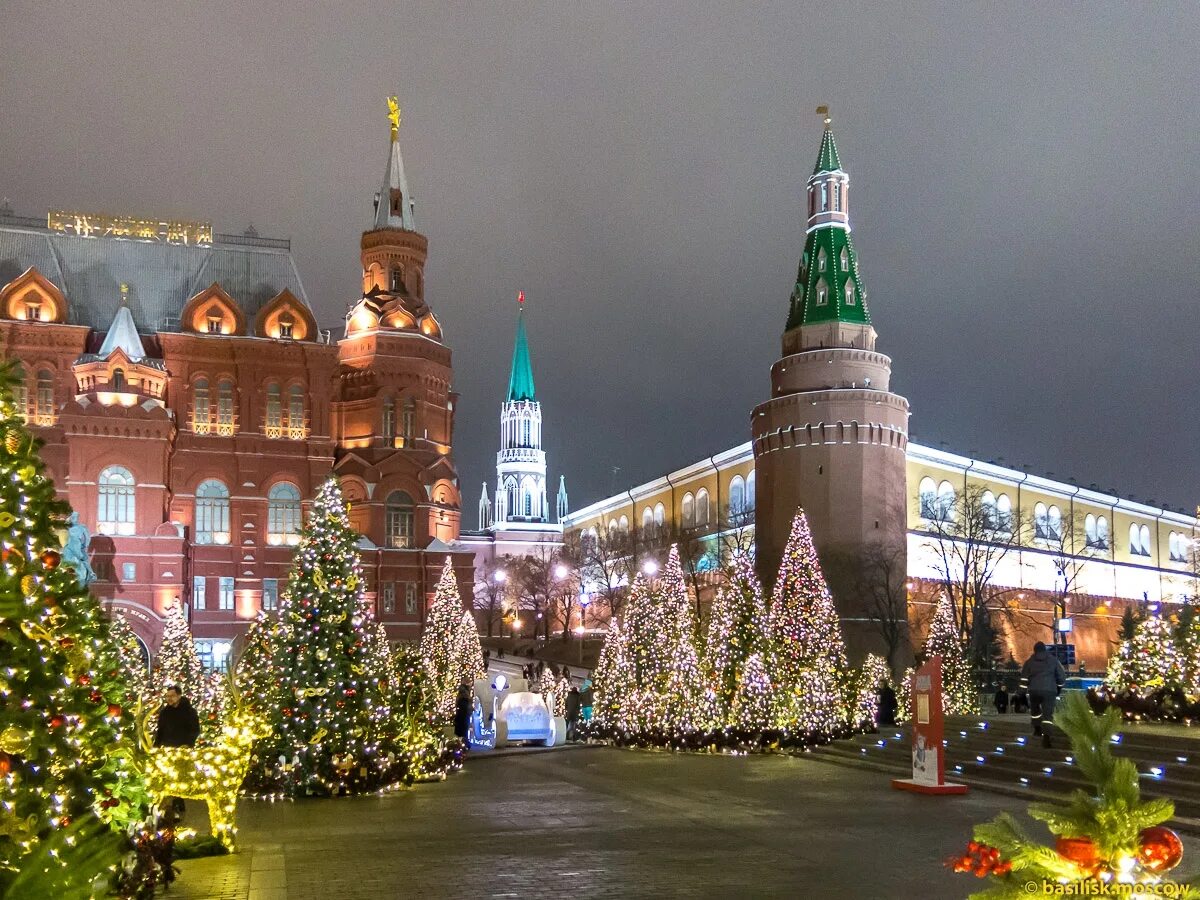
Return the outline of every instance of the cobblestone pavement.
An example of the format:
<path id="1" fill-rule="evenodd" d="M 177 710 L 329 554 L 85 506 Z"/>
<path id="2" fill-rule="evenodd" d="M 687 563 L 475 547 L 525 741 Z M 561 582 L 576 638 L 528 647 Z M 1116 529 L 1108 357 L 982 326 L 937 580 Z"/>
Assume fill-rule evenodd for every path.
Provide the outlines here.
<path id="1" fill-rule="evenodd" d="M 180 900 L 355 900 L 359 898 L 768 898 L 962 898 L 979 885 L 975 878 L 947 873 L 941 861 L 964 847 L 972 824 L 1003 810 L 1023 810 L 1022 800 L 973 791 L 965 797 L 931 798 L 891 790 L 888 777 L 801 758 L 699 756 L 586 748 L 525 756 L 469 759 L 466 769 L 445 781 L 383 796 L 289 803 L 243 802 L 238 811 L 243 850 L 234 856 L 186 861 L 170 897 Z"/>

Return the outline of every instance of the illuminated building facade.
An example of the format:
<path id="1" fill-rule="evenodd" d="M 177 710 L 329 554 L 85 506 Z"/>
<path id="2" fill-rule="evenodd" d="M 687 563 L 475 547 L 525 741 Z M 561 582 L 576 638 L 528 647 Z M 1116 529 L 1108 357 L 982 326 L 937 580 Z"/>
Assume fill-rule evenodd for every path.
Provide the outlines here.
<path id="1" fill-rule="evenodd" d="M 220 668 L 233 642 L 259 610 L 277 608 L 307 503 L 330 472 L 339 476 L 358 530 L 368 591 L 393 638 L 415 638 L 450 544 L 459 534 L 461 503 L 451 449 L 454 424 L 451 353 L 423 296 L 427 240 L 416 228 L 395 123 L 371 225 L 361 238 L 363 285 L 340 337 L 318 327 L 286 240 L 214 233 L 211 226 L 58 213 L 33 221 L 0 209 L 0 345 L 6 358 L 18 360 L 24 376 L 23 403 L 59 492 L 93 534 L 90 549 L 98 580 L 91 589 L 111 607 L 123 611 L 151 652 L 161 638 L 162 612 L 176 601 L 186 604 L 199 649 L 209 664 Z M 455 553 L 464 585 L 472 583 L 470 554 Z"/>

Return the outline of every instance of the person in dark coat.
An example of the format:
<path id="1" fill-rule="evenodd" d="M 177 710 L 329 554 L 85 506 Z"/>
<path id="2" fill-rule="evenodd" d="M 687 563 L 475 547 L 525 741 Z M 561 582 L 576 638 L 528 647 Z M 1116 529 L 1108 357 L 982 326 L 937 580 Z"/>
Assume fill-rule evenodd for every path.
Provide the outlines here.
<path id="1" fill-rule="evenodd" d="M 1004 683 L 1000 683 L 997 687 L 993 700 L 996 711 L 1000 714 L 1007 713 L 1009 702 L 1009 695 L 1006 687 Z"/>
<path id="2" fill-rule="evenodd" d="M 167 688 L 165 696 L 166 704 L 159 709 L 155 740 L 155 747 L 190 747 L 195 745 L 200 733 L 200 727 L 198 715 L 187 698 L 183 696 L 179 685 L 172 685 Z"/>
<path id="3" fill-rule="evenodd" d="M 885 681 L 881 681 L 877 690 L 878 708 L 876 718 L 876 725 L 895 725 L 898 708 L 898 700 L 894 689 Z"/>
<path id="4" fill-rule="evenodd" d="M 472 695 L 470 683 L 464 678 L 460 684 L 456 699 L 454 719 L 454 734 L 465 741 L 470 731 L 470 720 L 472 709 Z"/>
<path id="5" fill-rule="evenodd" d="M 585 723 L 590 721 L 592 717 L 594 699 L 592 682 L 590 678 L 585 678 L 580 693 L 581 713 L 582 719 Z"/>
<path id="6" fill-rule="evenodd" d="M 1065 681 L 1065 671 L 1057 656 L 1049 653 L 1045 644 L 1039 641 L 1035 645 L 1033 655 L 1023 664 L 1022 675 L 1027 681 L 1028 685 L 1033 733 L 1042 736 L 1044 746 L 1048 747 L 1052 745 L 1050 730 L 1056 699 Z"/>
<path id="7" fill-rule="evenodd" d="M 567 729 L 566 738 L 567 742 L 574 742 L 577 737 L 576 732 L 581 709 L 580 691 L 572 685 L 565 699 L 565 716 Z"/>

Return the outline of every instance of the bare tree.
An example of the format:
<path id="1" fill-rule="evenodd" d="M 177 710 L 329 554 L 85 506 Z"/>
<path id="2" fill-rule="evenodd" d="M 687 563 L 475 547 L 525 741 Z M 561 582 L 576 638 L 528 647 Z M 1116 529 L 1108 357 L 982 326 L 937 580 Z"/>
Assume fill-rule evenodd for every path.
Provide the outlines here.
<path id="1" fill-rule="evenodd" d="M 637 565 L 634 542 L 630 533 L 617 529 L 610 531 L 604 530 L 594 535 L 589 532 L 574 532 L 564 536 L 563 559 L 579 571 L 584 591 L 600 601 L 610 618 L 619 615 Z"/>
<path id="2" fill-rule="evenodd" d="M 476 570 L 476 579 L 474 587 L 474 607 L 480 614 L 486 625 L 487 636 L 492 638 L 494 629 L 503 619 L 513 561 L 511 557 L 505 557 L 489 560 Z"/>
<path id="3" fill-rule="evenodd" d="M 685 527 L 671 523 L 643 527 L 638 535 L 639 557 L 655 560 L 661 565 L 666 559 L 672 546 L 676 546 L 687 585 L 694 599 L 697 615 L 701 614 L 701 592 L 707 585 L 716 583 L 719 579 L 718 573 L 721 568 L 719 557 L 719 534 L 708 530 L 709 526 Z"/>
<path id="4" fill-rule="evenodd" d="M 533 637 L 537 637 L 540 630 L 547 641 L 550 633 L 550 617 L 558 589 L 556 568 L 561 561 L 561 552 L 554 544 L 541 543 L 532 552 L 514 560 L 514 586 L 520 605 L 534 613 Z"/>
<path id="5" fill-rule="evenodd" d="M 906 555 L 904 547 L 890 547 L 880 541 L 868 545 L 857 555 L 851 578 L 852 589 L 863 600 L 866 616 L 886 647 L 886 657 L 893 673 L 901 672 L 908 663 L 911 644 L 906 579 Z"/>
<path id="6" fill-rule="evenodd" d="M 960 638 L 969 645 L 974 665 L 988 667 L 994 636 L 988 604 L 994 594 L 993 581 L 1003 560 L 1022 543 L 1023 523 L 1018 511 L 1004 512 L 998 509 L 989 491 L 977 485 L 968 485 L 952 494 L 920 497 L 921 513 L 926 520 L 927 544 L 934 552 L 934 567 L 946 593 L 952 602 Z"/>

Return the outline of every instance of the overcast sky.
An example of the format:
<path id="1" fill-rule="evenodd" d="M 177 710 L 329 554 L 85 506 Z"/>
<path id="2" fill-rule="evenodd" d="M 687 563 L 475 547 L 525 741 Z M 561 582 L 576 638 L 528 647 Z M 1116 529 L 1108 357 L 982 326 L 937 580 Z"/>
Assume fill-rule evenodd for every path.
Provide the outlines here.
<path id="1" fill-rule="evenodd" d="M 426 297 L 444 324 L 461 396 L 455 447 L 470 527 L 481 480 L 493 481 L 500 401 L 507 382 L 517 289 L 523 289 L 552 480 L 566 473 L 574 507 L 749 439 L 749 410 L 766 397 L 805 231 L 800 198 L 820 145 L 819 103 L 828 103 L 851 188 L 851 220 L 880 350 L 893 357 L 893 388 L 911 400 L 913 440 L 1191 509 L 1200 497 L 1198 182 L 1200 4 L 1190 3 L 910 3 L 490 2 L 57 2 L 6 0 L 0 6 L 0 192 L 25 216 L 66 208 L 211 220 L 220 230 L 290 237 L 307 292 L 322 323 L 336 323 L 359 290 L 358 242 L 386 161 L 386 94 L 399 93 L 404 113 L 401 140 L 419 227 L 430 239 Z"/>

